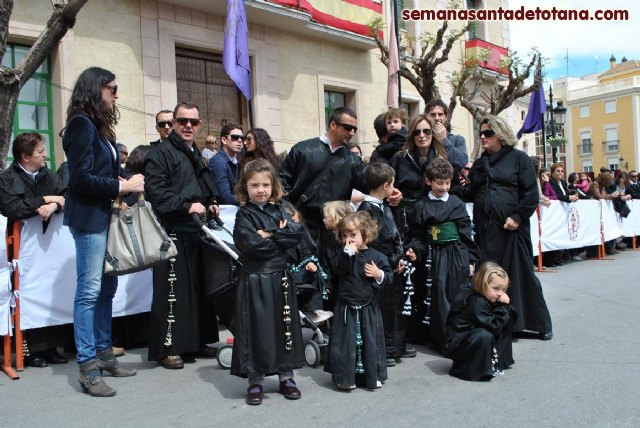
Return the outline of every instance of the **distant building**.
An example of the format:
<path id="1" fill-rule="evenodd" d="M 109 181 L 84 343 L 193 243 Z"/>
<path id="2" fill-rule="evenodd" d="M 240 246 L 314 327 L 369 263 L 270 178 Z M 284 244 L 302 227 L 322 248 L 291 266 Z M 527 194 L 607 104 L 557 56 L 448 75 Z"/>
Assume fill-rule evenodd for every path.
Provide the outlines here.
<path id="1" fill-rule="evenodd" d="M 570 148 L 567 152 L 567 171 L 595 171 L 597 176 L 600 167 L 626 171 L 640 168 L 640 61 L 623 59 L 618 63 L 613 55 L 610 60 L 610 68 L 595 79 L 572 80 L 566 83 L 565 105 L 568 109 L 565 133 Z"/>

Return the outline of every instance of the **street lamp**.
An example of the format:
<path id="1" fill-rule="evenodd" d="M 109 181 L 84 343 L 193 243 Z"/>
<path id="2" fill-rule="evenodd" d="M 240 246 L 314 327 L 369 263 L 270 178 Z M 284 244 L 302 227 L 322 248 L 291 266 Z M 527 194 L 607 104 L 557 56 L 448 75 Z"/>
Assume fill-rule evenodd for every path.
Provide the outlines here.
<path id="1" fill-rule="evenodd" d="M 563 127 L 565 123 L 565 117 L 567 109 L 563 105 L 563 101 L 558 101 L 555 109 L 553 106 L 553 96 L 552 87 L 549 88 L 549 98 L 550 102 L 547 106 L 547 121 L 543 130 L 543 154 L 544 160 L 543 164 L 546 165 L 546 146 L 548 141 L 552 149 L 552 163 L 558 162 L 558 147 L 567 140 L 562 135 Z M 550 134 L 550 138 L 547 139 L 545 134 Z"/>
<path id="2" fill-rule="evenodd" d="M 624 165 L 624 170 L 627 170 L 628 168 L 628 162 L 625 162 L 625 159 L 621 156 L 620 155 L 619 162 L 620 168 L 621 170 Z"/>

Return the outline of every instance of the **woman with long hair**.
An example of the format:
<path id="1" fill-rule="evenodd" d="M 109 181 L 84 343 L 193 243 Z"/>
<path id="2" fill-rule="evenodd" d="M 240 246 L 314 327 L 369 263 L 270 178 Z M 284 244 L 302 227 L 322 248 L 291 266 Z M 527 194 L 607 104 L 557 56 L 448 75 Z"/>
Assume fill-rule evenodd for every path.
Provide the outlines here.
<path id="1" fill-rule="evenodd" d="M 279 170 L 280 162 L 280 157 L 275 153 L 274 144 L 268 132 L 261 128 L 251 128 L 246 134 L 244 144 L 245 152 L 240 161 L 239 171 L 242 171 L 245 165 L 249 162 L 256 159 L 265 159 L 271 163 L 277 172 Z"/>
<path id="2" fill-rule="evenodd" d="M 120 194 L 144 191 L 144 177 L 138 173 L 126 180 L 120 179 L 121 169 L 116 145 L 115 130 L 119 114 L 115 104 L 118 97 L 115 76 L 111 71 L 92 66 L 81 73 L 74 87 L 67 111 L 66 125 L 63 135 L 63 145 L 68 161 L 70 178 L 64 214 L 64 224 L 68 226 L 75 242 L 76 254 L 77 285 L 74 303 L 74 334 L 80 373 L 79 382 L 83 391 L 93 396 L 105 397 L 115 395 L 116 391 L 103 381 L 101 373 L 105 370 L 118 377 L 132 376 L 137 372 L 122 367 L 112 352 L 112 302 L 117 286 L 117 277 L 104 275 L 104 263 L 112 201 Z"/>

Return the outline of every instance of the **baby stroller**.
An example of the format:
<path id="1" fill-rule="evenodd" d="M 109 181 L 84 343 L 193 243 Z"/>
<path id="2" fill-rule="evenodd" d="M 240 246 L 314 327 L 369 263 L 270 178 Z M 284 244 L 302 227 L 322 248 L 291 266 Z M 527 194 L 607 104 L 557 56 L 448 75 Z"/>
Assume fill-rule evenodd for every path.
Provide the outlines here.
<path id="1" fill-rule="evenodd" d="M 237 249 L 233 244 L 233 234 L 218 217 L 214 219 L 216 224 L 209 227 L 202 222 L 198 215 L 194 213 L 193 218 L 204 233 L 205 255 L 213 265 L 213 269 L 207 269 L 205 280 L 207 287 L 207 295 L 211 298 L 220 321 L 233 333 L 232 329 L 235 306 L 236 287 L 241 265 L 238 261 Z M 307 364 L 311 367 L 317 367 L 323 360 L 322 355 L 328 343 L 319 327 L 304 314 L 299 312 L 301 321 L 303 325 L 302 332 L 305 348 L 304 353 Z M 224 345 L 217 350 L 217 360 L 220 366 L 227 370 L 231 368 L 233 345 L 233 338 L 229 338 Z"/>

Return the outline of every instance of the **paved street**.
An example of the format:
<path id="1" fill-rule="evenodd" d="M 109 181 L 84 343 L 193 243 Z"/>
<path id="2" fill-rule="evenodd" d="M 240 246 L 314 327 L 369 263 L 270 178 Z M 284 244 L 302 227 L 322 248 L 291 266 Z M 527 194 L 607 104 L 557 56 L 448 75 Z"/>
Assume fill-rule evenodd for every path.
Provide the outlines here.
<path id="1" fill-rule="evenodd" d="M 343 426 L 522 427 L 636 427 L 640 425 L 638 398 L 640 379 L 640 292 L 639 277 L 640 252 L 625 251 L 615 256 L 615 260 L 574 262 L 559 268 L 558 273 L 540 273 L 554 325 L 554 339 L 549 342 L 522 338 L 514 343 L 515 365 L 502 376 L 487 383 L 466 382 L 448 376 L 450 362 L 421 347 L 417 356 L 389 369 L 389 380 L 382 389 L 374 391 L 360 389 L 347 393 L 336 391 L 322 368 L 306 368 L 297 372 L 297 381 L 303 395 L 301 401 L 288 401 L 278 394 L 276 379 L 267 380 L 263 405 L 251 408 L 244 403 L 245 382 L 230 375 L 213 360 L 201 360 L 178 371 L 165 370 L 145 361 L 146 349 L 131 350 L 120 360 L 139 370 L 135 378 L 107 378 L 108 383 L 117 390 L 117 397 L 100 399 L 81 394 L 75 364 L 38 369 L 28 368 L 16 382 L 0 375 L 0 393 L 3 403 L 0 427 L 100 427 L 261 426 Z"/>

